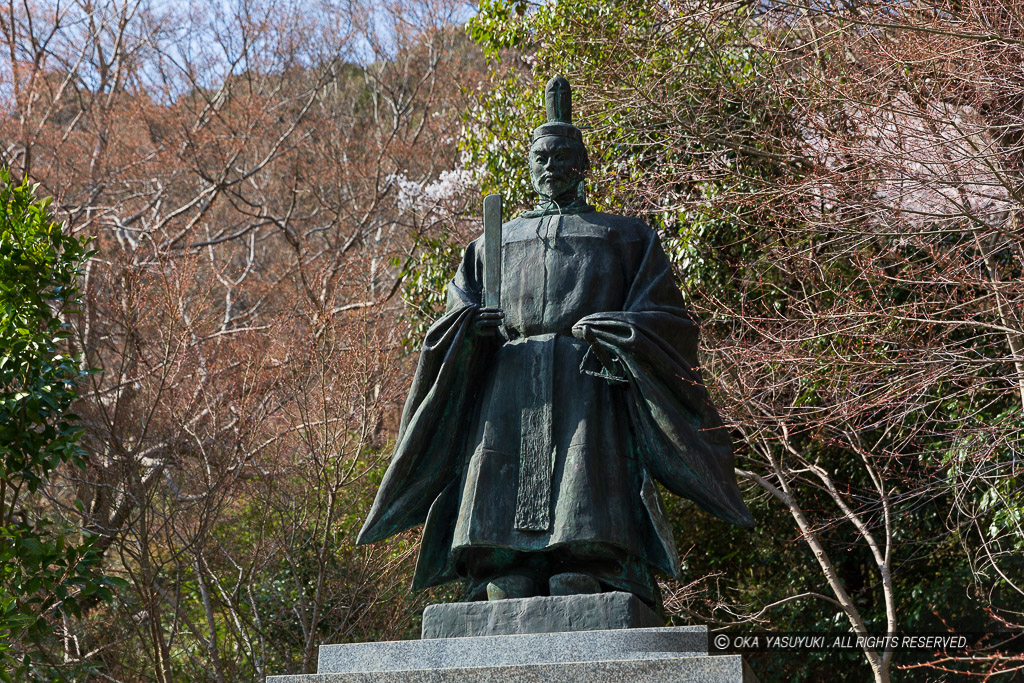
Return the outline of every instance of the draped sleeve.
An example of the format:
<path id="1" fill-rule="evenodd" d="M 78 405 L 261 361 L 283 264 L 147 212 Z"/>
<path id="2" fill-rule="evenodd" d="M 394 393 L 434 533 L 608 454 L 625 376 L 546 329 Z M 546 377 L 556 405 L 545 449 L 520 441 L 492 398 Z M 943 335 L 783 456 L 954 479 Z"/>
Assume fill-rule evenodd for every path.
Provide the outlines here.
<path id="1" fill-rule="evenodd" d="M 573 335 L 588 342 L 602 360 L 618 367 L 608 368 L 614 374 L 624 374 L 629 386 L 629 409 L 639 441 L 637 446 L 647 471 L 672 493 L 689 499 L 708 512 L 739 526 L 753 526 L 753 518 L 743 502 L 734 474 L 731 438 L 709 399 L 697 362 L 698 324 L 685 307 L 669 263 L 655 234 L 648 228 L 650 238 L 621 311 L 598 312 L 580 319 L 573 328 Z"/>
<path id="2" fill-rule="evenodd" d="M 490 342 L 472 335 L 471 325 L 481 302 L 482 239 L 467 246 L 463 261 L 447 292 L 447 313 L 430 327 L 424 339 L 412 385 L 402 415 L 394 452 L 368 516 L 357 538 L 357 544 L 373 543 L 423 523 L 435 503 L 460 475 L 463 445 L 470 426 L 466 406 L 479 373 L 481 353 Z"/>

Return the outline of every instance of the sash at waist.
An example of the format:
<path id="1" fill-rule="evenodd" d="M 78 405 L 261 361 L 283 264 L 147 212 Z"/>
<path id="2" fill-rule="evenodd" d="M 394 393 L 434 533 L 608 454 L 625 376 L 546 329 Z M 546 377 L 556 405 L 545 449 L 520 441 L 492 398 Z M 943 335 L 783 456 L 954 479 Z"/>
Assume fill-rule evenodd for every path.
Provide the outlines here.
<path id="1" fill-rule="evenodd" d="M 507 343 L 514 344 L 525 343 L 529 341 L 538 342 L 542 343 L 557 338 L 565 338 L 573 341 L 582 346 L 586 346 L 586 343 L 575 338 L 572 334 L 571 328 L 554 332 L 529 335 L 523 335 L 517 330 L 512 329 L 508 331 L 512 337 Z"/>

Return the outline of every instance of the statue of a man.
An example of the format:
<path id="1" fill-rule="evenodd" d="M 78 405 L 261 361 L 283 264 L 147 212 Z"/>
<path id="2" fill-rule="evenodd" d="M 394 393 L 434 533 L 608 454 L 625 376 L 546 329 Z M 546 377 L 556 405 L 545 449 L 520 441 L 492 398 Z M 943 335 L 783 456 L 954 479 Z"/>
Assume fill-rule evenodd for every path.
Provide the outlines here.
<path id="1" fill-rule="evenodd" d="M 472 242 L 448 291 L 447 313 L 428 330 L 402 419 L 395 452 L 357 542 L 371 543 L 425 522 L 413 589 L 466 579 L 469 599 L 526 597 L 620 590 L 631 592 L 658 610 L 660 599 L 653 572 L 679 576 L 679 559 L 655 482 L 729 522 L 748 527 L 754 523 L 735 481 L 731 440 L 708 396 L 697 365 L 698 324 L 687 311 L 655 232 L 641 220 L 601 213 L 586 203 L 583 180 L 590 163 L 580 130 L 571 124 L 571 93 L 567 80 L 556 76 L 546 87 L 547 122 L 534 131 L 529 161 L 533 186 L 541 198 L 538 208 L 502 225 L 500 307 L 483 307 L 484 238 Z"/>

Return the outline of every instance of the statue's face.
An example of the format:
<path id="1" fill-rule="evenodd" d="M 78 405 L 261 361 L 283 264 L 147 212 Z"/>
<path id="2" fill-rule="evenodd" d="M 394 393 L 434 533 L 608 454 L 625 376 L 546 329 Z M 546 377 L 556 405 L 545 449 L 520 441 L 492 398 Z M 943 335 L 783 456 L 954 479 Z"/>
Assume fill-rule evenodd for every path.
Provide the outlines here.
<path id="1" fill-rule="evenodd" d="M 545 136 L 535 142 L 530 151 L 530 168 L 533 187 L 540 195 L 553 199 L 558 199 L 575 192 L 575 186 L 582 172 L 578 167 L 578 157 L 569 140 L 563 137 Z"/>

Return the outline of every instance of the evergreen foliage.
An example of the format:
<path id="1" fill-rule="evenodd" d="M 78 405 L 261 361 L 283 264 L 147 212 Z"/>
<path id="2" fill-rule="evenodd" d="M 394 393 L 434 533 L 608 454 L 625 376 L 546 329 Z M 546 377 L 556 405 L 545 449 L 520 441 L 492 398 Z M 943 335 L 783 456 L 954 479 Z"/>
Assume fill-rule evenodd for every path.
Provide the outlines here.
<path id="1" fill-rule="evenodd" d="M 5 669 L 0 674 L 6 680 L 52 680 L 69 675 L 51 668 L 41 643 L 57 636 L 62 615 L 78 616 L 93 600 L 109 600 L 121 580 L 104 576 L 98 571 L 99 555 L 93 547 L 95 537 L 52 523 L 39 501 L 26 498 L 45 486 L 50 476 L 65 463 L 84 470 L 83 451 L 75 444 L 81 430 L 70 410 L 78 382 L 88 373 L 80 367 L 80 358 L 68 350 L 68 328 L 64 320 L 81 303 L 77 281 L 83 264 L 90 255 L 86 240 L 72 236 L 50 217 L 50 199 L 38 199 L 28 182 L 15 183 L 5 168 L 0 171 L 0 324 L 0 596 L 0 655 Z"/>

